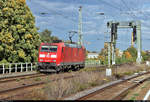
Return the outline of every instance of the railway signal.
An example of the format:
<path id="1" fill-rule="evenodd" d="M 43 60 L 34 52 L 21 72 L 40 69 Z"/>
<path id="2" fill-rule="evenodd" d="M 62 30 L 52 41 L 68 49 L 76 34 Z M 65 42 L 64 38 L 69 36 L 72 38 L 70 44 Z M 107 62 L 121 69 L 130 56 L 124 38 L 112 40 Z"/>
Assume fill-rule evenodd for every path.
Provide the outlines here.
<path id="1" fill-rule="evenodd" d="M 128 21 L 118 22 L 114 21 L 110 21 L 108 22 L 107 23 L 107 27 L 110 28 L 111 28 L 111 35 L 112 49 L 112 64 L 115 64 L 115 50 L 116 46 L 117 34 L 117 28 L 133 28 L 133 42 L 137 42 L 137 52 L 138 50 L 136 62 L 139 64 L 141 63 L 142 59 L 141 53 L 142 49 L 141 38 L 141 22 L 139 21 Z"/>
<path id="2" fill-rule="evenodd" d="M 112 37 L 110 38 L 113 38 L 113 35 L 115 40 L 117 39 L 117 29 L 118 23 L 112 23 L 111 30 L 111 35 Z"/>
<path id="3" fill-rule="evenodd" d="M 136 26 L 134 26 L 133 29 L 133 42 L 136 42 L 137 38 L 136 30 Z"/>

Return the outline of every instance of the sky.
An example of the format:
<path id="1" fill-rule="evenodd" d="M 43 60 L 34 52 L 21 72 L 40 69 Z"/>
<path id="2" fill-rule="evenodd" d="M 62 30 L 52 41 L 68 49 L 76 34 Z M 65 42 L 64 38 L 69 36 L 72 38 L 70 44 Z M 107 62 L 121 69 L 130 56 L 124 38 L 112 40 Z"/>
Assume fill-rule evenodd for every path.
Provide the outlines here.
<path id="1" fill-rule="evenodd" d="M 52 31 L 52 35 L 56 36 L 63 40 L 69 40 L 69 31 L 78 31 L 79 12 L 79 6 L 82 6 L 82 25 L 83 43 L 87 50 L 100 52 L 103 47 L 104 49 L 104 42 L 110 41 L 110 29 L 108 29 L 106 25 L 108 21 L 131 21 L 140 20 L 141 22 L 142 45 L 142 50 L 150 50 L 150 35 L 150 18 L 150 0 L 26 0 L 27 4 L 29 7 L 35 18 L 36 23 L 36 27 L 40 28 L 39 32 L 43 31 L 43 30 L 47 29 Z M 130 28 L 126 29 L 118 29 L 117 49 L 118 48 L 124 50 L 131 46 L 131 36 L 132 30 L 133 29 Z M 75 34 L 72 39 L 76 42 L 78 41 L 78 36 L 79 35 Z M 105 14 L 103 15 L 99 15 L 100 12 Z"/>

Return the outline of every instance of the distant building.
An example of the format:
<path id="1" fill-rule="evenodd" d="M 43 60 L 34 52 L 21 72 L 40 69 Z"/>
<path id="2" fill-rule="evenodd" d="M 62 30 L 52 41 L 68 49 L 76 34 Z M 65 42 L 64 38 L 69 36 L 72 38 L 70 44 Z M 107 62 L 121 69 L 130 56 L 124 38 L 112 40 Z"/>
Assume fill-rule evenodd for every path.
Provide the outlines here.
<path id="1" fill-rule="evenodd" d="M 88 58 L 98 58 L 99 54 L 97 53 L 88 53 Z"/>
<path id="2" fill-rule="evenodd" d="M 150 54 L 150 50 L 146 50 L 148 51 L 144 51 L 149 54 Z"/>
<path id="3" fill-rule="evenodd" d="M 119 54 L 118 52 L 119 55 L 117 56 L 122 57 L 123 53 L 123 51 L 119 50 Z"/>

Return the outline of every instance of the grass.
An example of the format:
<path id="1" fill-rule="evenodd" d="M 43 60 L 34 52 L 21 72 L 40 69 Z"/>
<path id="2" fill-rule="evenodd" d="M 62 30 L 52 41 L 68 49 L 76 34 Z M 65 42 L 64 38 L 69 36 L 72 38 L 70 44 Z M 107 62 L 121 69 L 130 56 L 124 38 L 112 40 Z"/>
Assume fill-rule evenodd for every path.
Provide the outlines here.
<path id="1" fill-rule="evenodd" d="M 137 96 L 140 96 L 138 95 L 140 94 L 137 93 L 133 94 L 129 100 L 135 100 Z M 132 94 L 132 90 L 128 90 L 125 96 L 128 96 L 131 92 Z"/>
<path id="2" fill-rule="evenodd" d="M 132 95 L 136 96 L 140 96 L 139 95 L 138 93 L 136 93 Z"/>
<path id="3" fill-rule="evenodd" d="M 82 72 L 87 71 L 85 72 L 92 71 L 101 71 L 106 69 L 104 68 L 98 68 L 93 67 L 89 68 L 84 68 L 79 71 Z"/>
<path id="4" fill-rule="evenodd" d="M 147 83 L 143 86 L 140 88 L 142 89 L 147 87 L 150 83 L 149 81 L 148 83 Z"/>
<path id="5" fill-rule="evenodd" d="M 98 85 L 98 83 L 96 82 L 90 82 L 89 85 L 93 87 Z"/>
<path id="6" fill-rule="evenodd" d="M 125 72 L 122 74 L 126 75 L 130 75 L 134 73 L 130 72 Z"/>
<path id="7" fill-rule="evenodd" d="M 99 72 L 80 72 L 80 77 L 74 77 L 74 78 L 65 80 L 63 79 L 50 83 L 47 83 L 42 91 L 41 89 L 40 92 L 37 92 L 38 96 L 37 99 L 41 98 L 40 97 L 40 95 L 42 100 L 43 98 L 43 93 L 45 93 L 44 95 L 46 100 L 56 100 L 65 96 L 77 93 L 77 92 L 82 91 L 91 87 L 92 87 L 103 84 L 104 83 L 108 82 L 113 79 L 105 77 L 105 76 L 104 72 L 103 74 Z M 36 99 L 36 95 L 31 95 L 35 97 L 33 98 Z M 106 79 L 107 80 L 102 80 L 102 79 Z M 49 79 L 46 80 L 49 81 Z M 36 92 L 34 92 L 34 93 L 35 94 Z M 36 91 L 38 90 L 34 90 Z M 41 91 L 41 95 L 40 94 Z"/>
<path id="8" fill-rule="evenodd" d="M 35 78 L 35 81 L 41 81 L 41 78 Z"/>
<path id="9" fill-rule="evenodd" d="M 146 88 L 146 86 L 142 86 L 141 89 Z"/>
<path id="10" fill-rule="evenodd" d="M 30 99 L 35 100 L 46 100 L 45 94 L 43 90 L 41 89 L 34 89 L 32 92 L 28 93 L 24 99 L 25 100 L 32 100 Z"/>
<path id="11" fill-rule="evenodd" d="M 77 85 L 77 89 L 75 90 L 80 91 L 82 91 L 87 88 L 88 88 L 88 85 L 84 84 L 82 84 L 78 83 Z"/>
<path id="12" fill-rule="evenodd" d="M 130 99 L 131 100 L 135 100 L 136 99 L 133 95 Z"/>
<path id="13" fill-rule="evenodd" d="M 140 95 L 137 93 L 133 94 L 133 96 L 129 99 L 132 100 L 136 100 L 136 97 Z"/>
<path id="14" fill-rule="evenodd" d="M 21 81 L 19 80 L 21 79 L 16 79 L 17 82 Z"/>

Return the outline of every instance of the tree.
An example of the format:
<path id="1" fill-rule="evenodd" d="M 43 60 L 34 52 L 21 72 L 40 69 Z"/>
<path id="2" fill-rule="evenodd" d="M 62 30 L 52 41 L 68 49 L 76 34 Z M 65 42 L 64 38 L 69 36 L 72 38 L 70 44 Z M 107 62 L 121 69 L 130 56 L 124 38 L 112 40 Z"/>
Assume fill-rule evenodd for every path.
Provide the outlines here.
<path id="1" fill-rule="evenodd" d="M 137 49 L 134 47 L 132 46 L 127 49 L 127 50 L 131 55 L 132 56 L 136 58 L 137 56 Z"/>
<path id="2" fill-rule="evenodd" d="M 59 40 L 59 38 L 55 36 L 51 36 L 51 34 L 52 32 L 47 29 L 46 29 L 42 32 L 40 32 L 40 34 L 42 42 L 49 43 L 51 43 L 55 41 L 55 40 Z"/>
<path id="3" fill-rule="evenodd" d="M 148 52 L 142 51 L 142 57 L 143 61 L 149 60 L 150 62 L 150 54 Z"/>
<path id="4" fill-rule="evenodd" d="M 91 53 L 98 53 L 96 51 L 92 51 Z"/>
<path id="5" fill-rule="evenodd" d="M 8 63 L 27 62 L 33 62 L 37 61 L 38 48 L 40 43 L 41 42 L 40 37 L 35 26 L 35 19 L 27 5 L 25 0 L 0 0 L 0 63 L 5 63 L 10 62 Z"/>
<path id="6" fill-rule="evenodd" d="M 125 51 L 125 56 L 127 59 L 131 59 L 132 57 L 130 53 L 131 52 Z"/>
<path id="7" fill-rule="evenodd" d="M 98 57 L 101 61 L 102 64 L 107 64 L 108 62 L 108 43 L 104 43 L 104 48 L 102 48 L 99 54 L 99 57 Z"/>
<path id="8" fill-rule="evenodd" d="M 137 55 L 137 49 L 134 47 L 133 46 L 129 47 L 126 51 L 127 51 L 131 54 L 133 61 L 136 61 Z"/>
<path id="9" fill-rule="evenodd" d="M 108 55 L 108 43 L 104 43 L 104 48 L 102 48 L 100 54 L 99 52 L 99 56 L 104 56 L 105 58 L 105 60 Z"/>

